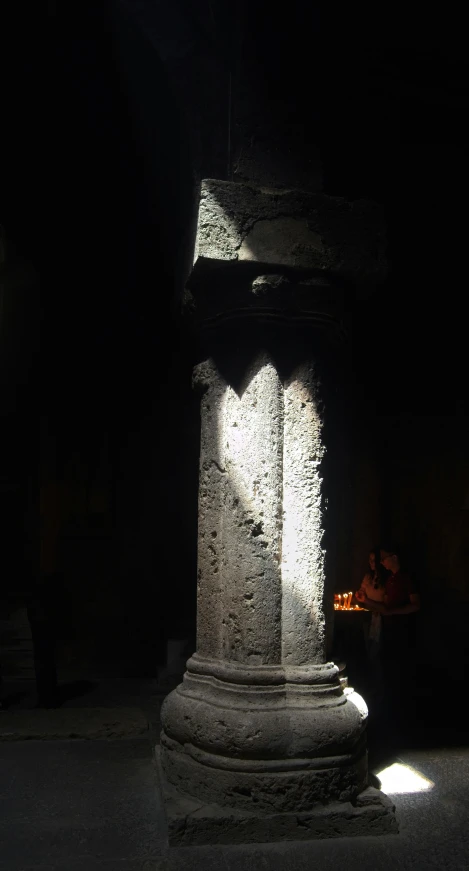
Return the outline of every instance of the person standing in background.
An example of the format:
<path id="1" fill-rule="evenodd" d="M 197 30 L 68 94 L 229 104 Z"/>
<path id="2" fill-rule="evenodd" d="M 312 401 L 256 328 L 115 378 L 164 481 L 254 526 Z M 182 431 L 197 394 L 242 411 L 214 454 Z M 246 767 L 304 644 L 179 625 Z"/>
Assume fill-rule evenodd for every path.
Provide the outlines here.
<path id="1" fill-rule="evenodd" d="M 359 590 L 356 595 L 357 600 L 366 607 L 379 613 L 382 618 L 382 641 L 384 682 L 390 720 L 396 722 L 401 718 L 408 720 L 409 712 L 413 706 L 413 694 L 415 682 L 416 613 L 421 609 L 420 597 L 414 579 L 402 568 L 398 548 L 387 542 L 380 550 L 381 565 L 389 573 L 385 583 L 384 598 L 383 603 L 375 602 L 363 591 Z"/>
<path id="2" fill-rule="evenodd" d="M 377 712 L 382 704 L 383 694 L 382 635 L 382 617 L 378 610 L 370 604 L 369 609 L 371 613 L 369 619 L 365 619 L 364 624 L 365 645 L 367 657 L 369 676 L 370 707 L 372 713 Z M 380 561 L 380 549 L 372 549 L 369 554 L 369 571 L 365 574 L 360 587 L 354 597 L 361 603 L 363 595 L 366 601 L 380 605 L 384 604 L 386 578 L 388 573 Z"/>

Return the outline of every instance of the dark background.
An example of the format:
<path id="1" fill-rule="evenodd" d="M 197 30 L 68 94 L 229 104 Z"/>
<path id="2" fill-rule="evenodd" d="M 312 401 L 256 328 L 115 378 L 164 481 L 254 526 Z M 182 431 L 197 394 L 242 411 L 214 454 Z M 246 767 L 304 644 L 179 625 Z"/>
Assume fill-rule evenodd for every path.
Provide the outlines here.
<path id="1" fill-rule="evenodd" d="M 23 590 L 39 575 L 47 578 L 59 628 L 61 673 L 152 675 L 163 660 L 166 638 L 190 636 L 194 628 L 198 419 L 190 384 L 193 346 L 180 317 L 180 297 L 190 263 L 198 185 L 203 176 L 310 189 L 350 198 L 369 197 L 383 204 L 388 222 L 390 274 L 384 287 L 348 298 L 350 380 L 347 410 L 349 450 L 342 491 L 349 519 L 337 544 L 340 589 L 360 581 L 368 550 L 383 534 L 396 538 L 422 584 L 420 656 L 427 672 L 463 677 L 466 664 L 464 607 L 468 600 L 469 498 L 466 287 L 468 178 L 466 137 L 469 79 L 462 25 L 447 10 L 437 18 L 379 5 L 373 16 L 294 1 L 276 14 L 272 4 L 175 1 L 17 3 L 4 3 L 0 20 L 2 101 L 1 112 L 0 217 L 6 240 L 0 328 L 1 381 L 2 589 Z"/>

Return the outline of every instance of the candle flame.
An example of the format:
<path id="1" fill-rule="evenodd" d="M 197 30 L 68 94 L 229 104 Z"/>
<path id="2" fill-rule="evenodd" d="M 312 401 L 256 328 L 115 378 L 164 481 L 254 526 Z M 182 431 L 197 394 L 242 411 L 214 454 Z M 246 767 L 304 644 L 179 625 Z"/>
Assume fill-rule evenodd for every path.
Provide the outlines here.
<path id="1" fill-rule="evenodd" d="M 360 611 L 365 609 L 356 604 L 352 606 L 353 591 L 348 591 L 350 592 L 335 594 L 334 597 L 334 610 L 347 610 Z"/>

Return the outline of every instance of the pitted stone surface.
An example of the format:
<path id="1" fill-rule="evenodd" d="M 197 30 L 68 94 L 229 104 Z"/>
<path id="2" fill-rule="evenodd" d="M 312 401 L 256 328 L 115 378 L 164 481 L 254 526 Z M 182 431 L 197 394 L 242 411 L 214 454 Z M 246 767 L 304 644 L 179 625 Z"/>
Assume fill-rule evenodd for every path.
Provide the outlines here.
<path id="1" fill-rule="evenodd" d="M 262 812 L 247 796 L 245 808 L 230 806 L 229 800 L 225 804 L 205 803 L 202 797 L 197 800 L 183 794 L 168 783 L 157 753 L 157 765 L 159 785 L 164 798 L 170 846 L 213 844 L 228 844 L 292 840 L 296 841 L 378 834 L 395 834 L 399 831 L 393 803 L 378 790 L 368 787 L 356 801 L 329 802 L 325 805 L 318 802 L 305 813 L 293 808 L 289 811 L 279 812 L 274 809 L 274 791 L 272 791 L 272 809 Z"/>
<path id="2" fill-rule="evenodd" d="M 183 748 L 163 735 L 161 744 L 162 764 L 168 781 L 180 790 L 208 802 L 215 802 L 228 807 L 262 811 L 295 812 L 306 812 L 319 803 L 324 804 L 333 801 L 352 801 L 367 786 L 367 767 L 365 747 L 362 743 L 356 759 L 338 758 L 323 761 L 324 767 L 296 769 L 295 764 L 306 764 L 304 759 L 284 760 L 285 771 L 274 765 L 272 771 L 262 771 L 250 770 L 250 760 L 245 760 L 242 768 L 231 766 L 228 757 L 222 757 L 218 760 L 212 755 L 212 765 L 207 765 L 203 754 L 200 762 L 192 758 L 190 745 Z"/>
<path id="3" fill-rule="evenodd" d="M 326 663 L 326 602 L 330 599 L 325 572 L 324 418 L 318 360 L 330 339 L 339 340 L 343 332 L 338 312 L 349 281 L 374 281 L 385 276 L 384 230 L 379 207 L 295 190 L 279 191 L 209 180 L 202 183 L 194 269 L 188 287 L 193 315 L 213 356 L 197 367 L 194 381 L 202 388 L 198 560 L 198 633 L 196 654 L 189 660 L 183 683 L 165 699 L 162 710 L 161 763 L 167 779 L 181 793 L 219 808 L 202 808 L 174 824 L 185 843 L 205 843 L 208 831 L 218 843 L 276 837 L 298 837 L 297 814 L 304 814 L 303 837 L 328 837 L 345 831 L 337 820 L 347 820 L 360 834 L 360 821 L 366 817 L 369 830 L 379 817 L 377 831 L 391 831 L 396 824 L 388 805 L 354 804 L 367 785 L 366 705 L 356 693 L 343 693 L 336 667 Z"/>
<path id="4" fill-rule="evenodd" d="M 291 666 L 325 662 L 323 598 L 324 594 L 323 503 L 321 464 L 325 450 L 322 438 L 322 408 L 313 364 L 305 364 L 292 374 L 284 388 L 269 357 L 261 354 L 246 372 L 244 385 L 238 392 L 226 383 L 211 360 L 199 366 L 196 381 L 206 387 L 202 402 L 199 504 L 198 586 L 198 651 L 201 656 L 214 656 L 251 665 L 277 663 Z"/>
<path id="5" fill-rule="evenodd" d="M 238 392 L 225 382 L 214 365 L 206 364 L 197 374 L 198 381 L 205 379 L 206 391 L 202 400 L 202 419 L 199 500 L 198 591 L 198 653 L 251 664 L 279 663 L 281 640 L 280 610 L 281 592 L 280 562 L 282 494 L 283 390 L 275 366 L 262 354 L 247 371 L 243 388 Z"/>
<path id="6" fill-rule="evenodd" d="M 258 687 L 247 693 L 244 687 L 232 684 L 226 689 L 221 682 L 212 680 L 209 667 L 205 675 L 194 677 L 189 671 L 183 682 L 164 702 L 161 715 L 163 728 L 162 743 L 164 749 L 163 756 L 171 754 L 173 762 L 177 755 L 181 755 L 180 764 L 184 766 L 189 757 L 204 761 L 214 767 L 218 766 L 242 771 L 244 766 L 247 771 L 288 771 L 350 763 L 349 757 L 357 754 L 366 721 L 367 711 L 362 699 L 355 694 L 343 695 L 339 686 L 331 688 L 332 695 L 325 698 L 300 686 L 283 685 L 274 690 Z M 207 754 L 215 754 L 208 760 Z"/>
<path id="7" fill-rule="evenodd" d="M 302 220 L 288 217 L 280 217 L 270 220 L 260 220 L 255 223 L 252 229 L 243 240 L 238 251 L 238 260 L 253 260 L 265 263 L 281 263 L 285 266 L 296 267 L 302 267 L 308 259 L 313 266 L 320 255 L 324 255 L 325 251 L 324 245 L 320 235 L 309 227 L 306 219 Z"/>
<path id="8" fill-rule="evenodd" d="M 363 200 L 353 201 L 295 190 L 269 190 L 248 185 L 214 180 L 203 180 L 201 190 L 195 260 L 208 259 L 222 261 L 255 261 L 262 263 L 311 270 L 323 270 L 357 280 L 382 280 L 386 275 L 385 242 L 385 230 L 382 211 L 376 204 Z"/>
<path id="9" fill-rule="evenodd" d="M 314 802 L 351 801 L 367 783 L 366 752 L 363 736 L 368 710 L 359 696 L 342 692 L 336 667 L 325 665 L 322 459 L 324 455 L 323 416 L 317 372 L 312 362 L 300 365 L 283 383 L 272 359 L 262 352 L 248 367 L 236 389 L 226 381 L 212 359 L 198 366 L 195 381 L 203 389 L 199 508 L 198 651 L 189 661 L 183 683 L 166 698 L 162 710 L 162 762 L 169 781 L 189 793 L 233 807 L 252 806 L 281 811 L 308 810 Z"/>
<path id="10" fill-rule="evenodd" d="M 204 656 L 220 657 L 222 653 L 222 626 L 224 603 L 223 592 L 222 557 L 220 551 L 222 537 L 221 533 L 224 504 L 223 478 L 227 476 L 224 467 L 223 447 L 218 438 L 219 419 L 224 396 L 227 386 L 220 377 L 212 361 L 208 361 L 194 370 L 194 384 L 205 390 L 201 403 L 201 446 L 199 476 L 199 518 L 203 517 L 203 523 L 199 522 L 199 535 L 197 581 L 197 647 Z"/>
<path id="11" fill-rule="evenodd" d="M 319 395 L 317 377 L 312 364 L 303 364 L 289 379 L 285 387 L 284 403 L 283 502 L 282 569 L 282 663 L 295 665 L 325 661 L 325 625 L 323 604 L 325 577 L 324 568 L 323 529 L 324 498 L 322 490 L 321 466 L 325 451 L 322 435 L 323 411 Z"/>

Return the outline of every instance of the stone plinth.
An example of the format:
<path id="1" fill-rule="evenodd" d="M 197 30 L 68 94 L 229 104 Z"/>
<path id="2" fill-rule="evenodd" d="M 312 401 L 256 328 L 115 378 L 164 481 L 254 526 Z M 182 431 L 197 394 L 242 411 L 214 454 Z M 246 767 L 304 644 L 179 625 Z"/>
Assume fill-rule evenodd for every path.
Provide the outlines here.
<path id="1" fill-rule="evenodd" d="M 306 202 L 311 211 L 312 196 L 284 193 L 281 208 L 272 192 L 242 193 L 245 236 L 235 234 L 222 244 L 202 202 L 199 220 L 197 263 L 190 284 L 192 302 L 211 354 L 195 368 L 194 384 L 202 392 L 199 501 L 197 653 L 188 661 L 183 683 L 165 699 L 162 711 L 161 775 L 167 795 L 170 836 L 175 843 L 198 843 L 298 837 L 298 815 L 302 815 L 302 838 L 364 833 L 363 820 L 374 821 L 369 830 L 393 831 L 397 827 L 388 802 L 368 788 L 365 703 L 356 693 L 342 690 L 337 667 L 326 657 L 328 621 L 332 619 L 333 592 L 328 578 L 324 540 L 329 466 L 324 383 L 327 368 L 322 349 L 343 331 L 338 313 L 342 290 L 318 276 L 326 261 L 315 262 L 318 228 L 311 229 L 300 207 L 285 215 L 295 202 Z M 271 259 L 267 260 L 267 243 L 249 258 L 249 269 L 239 268 L 244 242 L 261 219 L 258 207 L 249 231 L 246 201 L 251 196 L 270 207 L 291 232 L 282 243 L 275 233 Z M 237 185 L 224 185 L 225 238 L 241 224 L 236 212 Z M 295 238 L 298 244 L 294 264 L 288 254 Z M 323 212 L 336 206 L 321 197 Z M 213 258 L 206 273 L 200 262 Z M 276 271 L 264 271 L 270 261 Z"/>
<path id="2" fill-rule="evenodd" d="M 283 840 L 304 840 L 387 834 L 395 834 L 398 829 L 392 801 L 380 791 L 372 787 L 365 789 L 354 802 L 332 802 L 314 805 L 309 811 L 272 812 L 246 808 L 242 809 L 208 803 L 183 793 L 169 783 L 161 765 L 160 751 L 157 747 L 157 775 L 164 802 L 170 846 L 185 846 L 245 843 L 265 843 Z"/>

